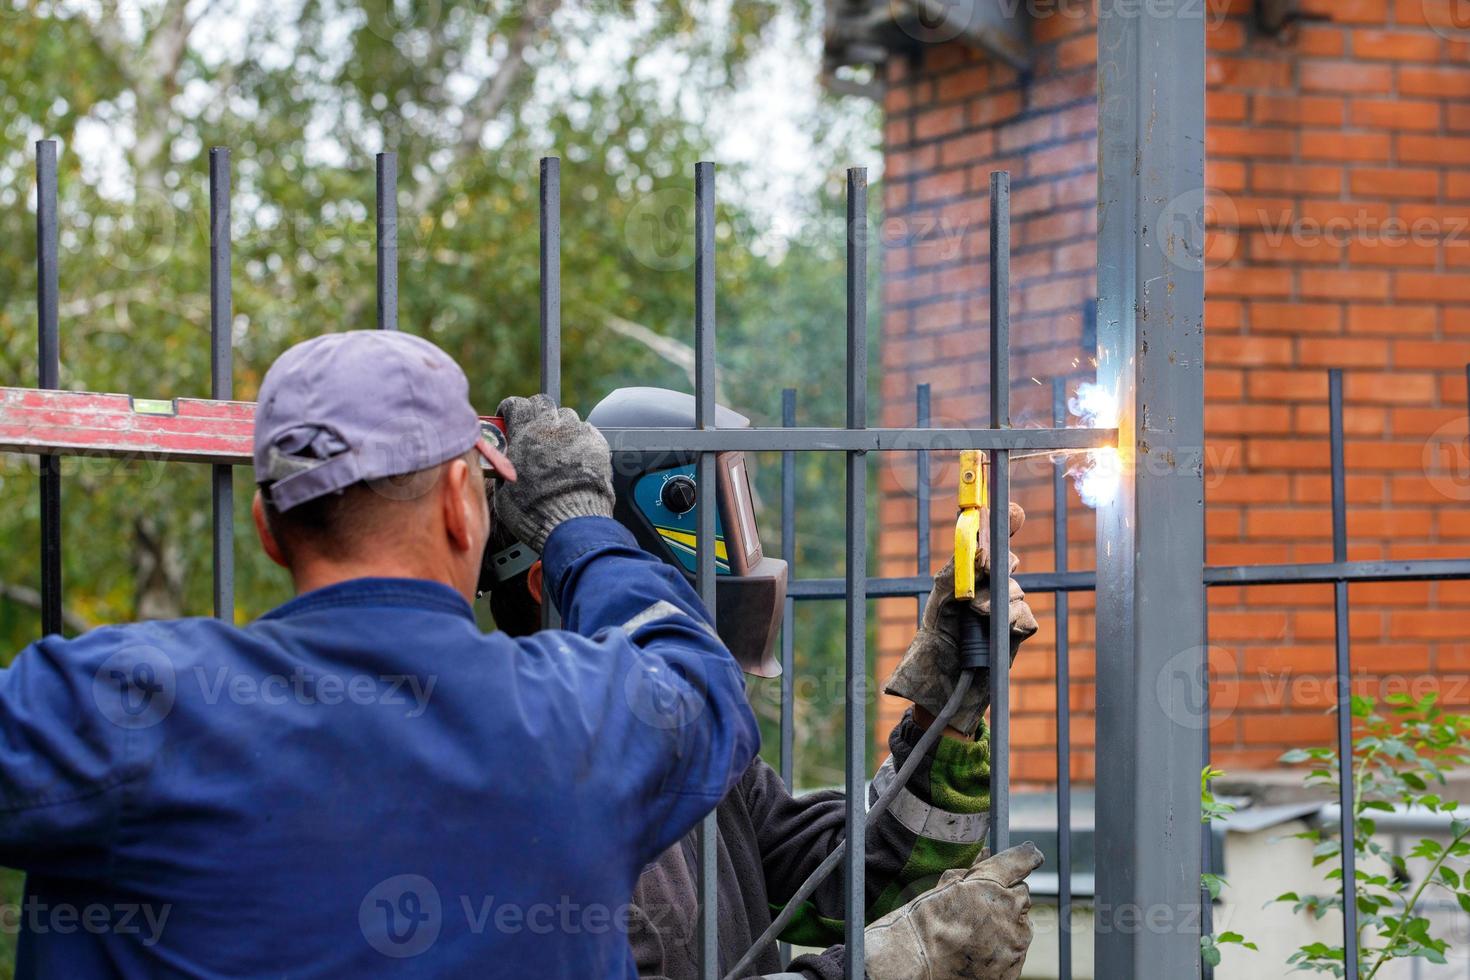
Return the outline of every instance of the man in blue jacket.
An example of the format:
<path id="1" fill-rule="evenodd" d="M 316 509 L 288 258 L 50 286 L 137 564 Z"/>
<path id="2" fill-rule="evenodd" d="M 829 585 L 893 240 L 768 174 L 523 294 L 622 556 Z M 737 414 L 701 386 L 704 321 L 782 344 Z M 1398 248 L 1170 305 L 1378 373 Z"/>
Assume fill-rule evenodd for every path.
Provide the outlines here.
<path id="1" fill-rule="evenodd" d="M 543 397 L 505 401 L 509 459 L 485 443 L 462 371 L 432 343 L 396 332 L 344 332 L 293 347 L 266 374 L 256 411 L 254 520 L 265 552 L 289 570 L 298 596 L 243 629 L 210 618 L 104 627 L 70 640 L 50 635 L 22 652 L 0 676 L 0 863 L 27 871 L 18 976 L 373 976 L 634 977 L 623 919 L 639 870 L 687 832 L 739 780 L 759 745 L 739 671 L 681 573 L 643 552 L 613 519 L 608 447 L 595 430 Z M 487 491 L 510 532 L 538 549 L 567 629 L 516 639 L 477 630 L 470 606 L 490 525 Z"/>

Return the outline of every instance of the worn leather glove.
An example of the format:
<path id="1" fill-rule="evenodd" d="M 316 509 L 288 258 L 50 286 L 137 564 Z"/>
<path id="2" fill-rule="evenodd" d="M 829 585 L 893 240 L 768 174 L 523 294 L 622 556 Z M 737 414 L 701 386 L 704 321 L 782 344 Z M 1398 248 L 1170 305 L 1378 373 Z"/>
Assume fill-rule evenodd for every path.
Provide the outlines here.
<path id="1" fill-rule="evenodd" d="M 969 869 L 951 869 L 942 875 L 937 886 L 876 921 L 865 930 L 866 966 L 870 980 L 1016 980 L 1021 972 L 1032 937 L 1029 890 L 1023 879 L 1043 863 L 1043 855 L 1033 843 L 1027 842 L 992 857 L 980 859 Z"/>
<path id="2" fill-rule="evenodd" d="M 908 700 L 937 716 L 953 692 L 959 673 L 960 603 L 954 599 L 954 571 L 952 558 L 936 576 L 933 589 L 926 603 L 921 625 L 904 657 L 885 684 L 885 693 Z M 963 733 L 975 733 L 990 702 L 988 669 L 980 673 L 949 724 Z M 1037 632 L 1038 624 L 1017 581 L 1009 579 L 1010 655 L 1013 659 L 1022 641 Z M 976 556 L 977 589 L 969 607 L 988 618 L 991 611 L 989 583 L 990 567 L 988 551 L 982 548 Z M 1024 510 L 1012 501 L 1009 513 L 1009 535 L 1014 536 L 1025 522 Z M 1019 560 L 1011 553 L 1009 570 L 1014 573 Z"/>
<path id="3" fill-rule="evenodd" d="M 507 453 L 518 474 L 517 481 L 499 486 L 495 498 L 496 517 L 523 543 L 541 552 L 549 535 L 561 522 L 583 516 L 611 516 L 614 502 L 609 444 L 596 428 L 580 419 L 571 408 L 559 408 L 548 395 L 539 394 L 529 399 L 516 397 L 504 399 L 496 413 L 506 421 Z"/>

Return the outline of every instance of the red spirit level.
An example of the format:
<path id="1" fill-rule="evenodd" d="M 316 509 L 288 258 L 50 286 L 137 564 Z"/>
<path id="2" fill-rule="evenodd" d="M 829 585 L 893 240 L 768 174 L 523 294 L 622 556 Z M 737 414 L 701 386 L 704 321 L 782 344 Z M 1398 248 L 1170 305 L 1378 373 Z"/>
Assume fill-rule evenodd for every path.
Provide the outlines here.
<path id="1" fill-rule="evenodd" d="M 0 451 L 69 456 L 134 457 L 141 456 L 157 460 L 247 465 L 251 464 L 254 403 L 203 399 L 144 399 L 118 394 L 0 387 Z"/>
<path id="2" fill-rule="evenodd" d="M 0 451 L 61 456 L 87 456 L 238 465 L 252 464 L 254 402 L 183 398 L 171 399 L 144 399 L 120 394 L 0 387 Z M 487 438 L 504 451 L 503 422 L 497 417 L 483 417 L 481 424 Z"/>

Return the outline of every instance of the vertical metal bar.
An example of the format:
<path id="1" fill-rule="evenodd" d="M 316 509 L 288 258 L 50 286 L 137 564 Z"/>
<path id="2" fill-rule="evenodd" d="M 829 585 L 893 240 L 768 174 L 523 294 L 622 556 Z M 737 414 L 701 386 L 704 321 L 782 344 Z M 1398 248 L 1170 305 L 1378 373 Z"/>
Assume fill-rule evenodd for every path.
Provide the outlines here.
<path id="1" fill-rule="evenodd" d="M 846 849 L 842 863 L 845 894 L 844 927 L 846 951 L 845 974 L 848 980 L 864 980 L 865 881 L 866 755 L 866 608 L 867 544 L 865 455 L 860 452 L 847 453 L 845 577 L 846 604 L 845 803 Z M 867 427 L 867 168 L 850 168 L 847 172 L 847 401 L 846 424 L 850 430 Z"/>
<path id="2" fill-rule="evenodd" d="M 713 163 L 698 162 L 695 174 L 695 361 L 695 411 L 697 428 L 715 428 L 716 413 L 715 384 L 715 173 Z M 698 832 L 699 952 L 700 956 L 699 975 L 706 980 L 719 980 L 717 860 L 718 826 L 713 812 L 702 821 Z M 697 500 L 696 589 L 713 617 L 716 613 L 716 581 L 715 546 L 717 502 L 716 455 L 706 452 L 699 455 L 697 475 Z"/>
<path id="3" fill-rule="evenodd" d="M 231 185 L 230 150 L 216 146 L 209 153 L 210 222 L 211 399 L 228 399 L 232 398 L 232 308 L 230 207 Z M 212 467 L 213 603 L 215 617 L 234 622 L 233 467 L 226 465 Z"/>
<path id="4" fill-rule="evenodd" d="M 794 788 L 794 598 L 788 593 L 784 599 L 781 640 L 780 771 L 782 780 L 789 789 Z M 796 452 L 784 451 L 781 458 L 782 540 L 782 558 L 786 563 L 789 577 L 795 578 L 795 526 Z M 796 425 L 796 389 L 787 387 L 782 394 L 782 425 L 788 429 Z"/>
<path id="5" fill-rule="evenodd" d="M 780 684 L 780 775 L 787 789 L 794 791 L 794 660 L 795 600 L 789 593 L 784 597 L 780 644 L 781 677 Z M 786 563 L 789 577 L 795 578 L 795 560 L 796 452 L 786 451 L 781 455 L 782 543 L 782 558 Z M 796 425 L 796 388 L 785 388 L 782 393 L 782 426 L 790 429 Z M 783 941 L 778 947 L 783 966 L 790 961 L 790 945 Z"/>
<path id="6" fill-rule="evenodd" d="M 59 267 L 57 144 L 55 140 L 41 140 L 36 143 L 37 163 L 37 202 L 36 223 L 37 245 L 38 378 L 41 389 L 59 388 Z M 40 456 L 39 461 L 40 483 L 41 610 L 42 632 L 46 635 L 62 632 L 61 486 L 60 456 Z"/>
<path id="7" fill-rule="evenodd" d="M 1355 828 L 1351 696 L 1351 664 L 1348 583 L 1341 579 L 1334 581 L 1337 736 L 1339 774 L 1340 833 L 1343 892 L 1344 980 L 1357 980 L 1359 971 L 1357 937 Z M 1329 378 L 1333 561 L 1347 561 L 1345 466 L 1343 421 L 1343 377 L 1341 369 L 1330 369 Z"/>
<path id="8" fill-rule="evenodd" d="M 1120 477 L 1115 495 L 1097 511 L 1097 745 L 1097 813 L 1096 976 L 1198 978 L 1201 968 L 1198 916 L 1201 741 L 1197 727 L 1205 658 L 1203 464 L 1203 187 L 1205 22 L 1193 0 L 1157 0 L 1143 17 L 1129 0 L 1101 0 L 1098 17 L 1099 167 L 1098 303 L 1099 381 L 1118 403 Z M 1138 915 L 1155 917 L 1140 928 Z"/>
<path id="9" fill-rule="evenodd" d="M 397 182 L 398 160 L 396 152 L 383 152 L 376 155 L 377 268 L 377 325 L 379 329 L 398 330 L 398 223 Z"/>
<path id="10" fill-rule="evenodd" d="M 1058 977 L 1070 980 L 1072 972 L 1071 898 L 1071 835 L 1069 628 L 1069 593 L 1057 590 L 1055 597 L 1057 730 L 1056 748 L 1057 792 L 1058 951 L 1059 955 Z M 1053 463 L 1053 509 L 1054 569 L 1061 575 L 1068 570 L 1068 495 L 1066 481 L 1066 456 L 1058 456 Z M 1053 425 L 1059 429 L 1066 424 L 1066 378 L 1053 378 Z"/>
<path id="11" fill-rule="evenodd" d="M 1203 713 L 1200 735 L 1200 749 L 1202 756 L 1202 768 L 1209 768 L 1211 764 L 1211 721 L 1210 708 L 1211 686 L 1207 648 L 1201 678 L 1201 699 L 1198 703 L 1202 707 Z M 1213 911 L 1213 901 L 1202 877 L 1199 891 L 1201 936 L 1214 936 Z M 1207 820 L 1201 820 L 1201 872 L 1212 871 L 1216 866 L 1213 859 L 1214 845 L 1213 824 Z M 1208 588 L 1201 582 L 1201 587 L 1204 592 L 1204 616 L 1205 636 L 1209 637 L 1209 619 Z M 1216 967 L 1202 960 L 1201 965 L 1202 980 L 1214 980 Z"/>
<path id="12" fill-rule="evenodd" d="M 561 400 L 561 178 L 559 157 L 545 157 L 540 160 L 539 216 L 540 260 L 541 391 L 549 395 L 559 404 Z"/>
<path id="13" fill-rule="evenodd" d="M 916 455 L 916 554 L 917 576 L 924 577 L 931 574 L 931 547 L 932 529 L 931 498 L 931 461 L 929 452 L 921 450 Z M 921 428 L 927 428 L 931 422 L 931 384 L 922 383 L 916 386 L 916 424 Z M 917 596 L 917 622 L 922 625 L 926 595 L 922 593 Z"/>
<path id="14" fill-rule="evenodd" d="M 990 622 L 991 670 L 991 853 L 997 853 L 1009 847 L 1009 583 L 1008 450 L 990 451 L 990 521 L 989 534 L 991 615 Z M 1009 305 L 1010 267 L 1010 196 L 1009 173 L 1001 171 L 990 175 L 990 416 L 992 428 L 1010 428 Z"/>
<path id="15" fill-rule="evenodd" d="M 560 208 L 561 186 L 559 157 L 545 157 L 540 160 L 538 219 L 539 233 L 540 383 L 540 391 L 550 395 L 559 405 L 562 397 L 561 370 L 561 229 Z M 551 603 L 544 603 L 542 611 L 543 628 L 552 629 L 560 626 L 559 610 Z"/>

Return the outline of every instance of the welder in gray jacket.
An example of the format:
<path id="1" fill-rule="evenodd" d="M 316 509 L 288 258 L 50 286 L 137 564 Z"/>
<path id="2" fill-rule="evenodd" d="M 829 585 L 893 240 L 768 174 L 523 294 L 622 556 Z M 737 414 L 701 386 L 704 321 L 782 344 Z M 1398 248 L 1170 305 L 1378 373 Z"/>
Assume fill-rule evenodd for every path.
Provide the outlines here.
<path id="1" fill-rule="evenodd" d="M 989 829 L 989 743 L 983 715 L 988 706 L 988 679 L 982 676 L 888 812 L 868 824 L 866 839 L 866 967 L 871 980 L 1011 980 L 1019 975 L 1031 937 L 1025 876 L 1041 862 L 1040 853 L 1030 843 L 988 859 L 981 854 Z M 722 976 L 737 962 L 817 865 L 844 840 L 844 796 L 836 790 L 793 796 L 770 765 L 757 758 L 718 807 L 719 972 Z M 761 555 L 742 454 L 723 452 L 717 462 L 721 495 L 717 533 L 718 630 L 746 671 L 768 677 L 778 669 L 768 655 L 784 594 L 785 566 Z M 698 959 L 697 845 L 692 833 L 643 870 L 629 917 L 629 937 L 641 978 L 696 980 Z M 890 755 L 874 779 L 869 802 L 888 784 L 953 691 L 958 672 L 959 604 L 953 600 L 953 564 L 940 571 L 917 634 L 885 690 L 914 703 L 889 736 Z M 693 573 L 696 488 L 693 459 L 666 454 L 615 454 L 616 515 L 645 547 Z M 843 886 L 832 874 L 807 901 L 781 938 L 825 951 L 799 957 L 783 968 L 775 943 L 760 952 L 747 976 L 809 980 L 843 976 Z M 504 537 L 487 548 L 487 563 L 500 566 L 485 580 L 497 626 L 513 635 L 534 632 L 541 625 L 541 573 L 533 552 Z M 692 423 L 692 398 L 656 389 L 622 389 L 594 409 L 588 420 L 603 428 L 686 427 Z M 1011 654 L 1038 626 L 1015 580 L 1010 581 Z M 721 429 L 747 425 L 745 418 L 722 408 L 716 420 Z M 984 615 L 990 615 L 989 592 L 981 591 L 972 604 Z M 1012 503 L 1010 534 L 1018 532 L 1025 515 Z M 980 554 L 977 581 L 988 581 L 988 556 Z"/>

